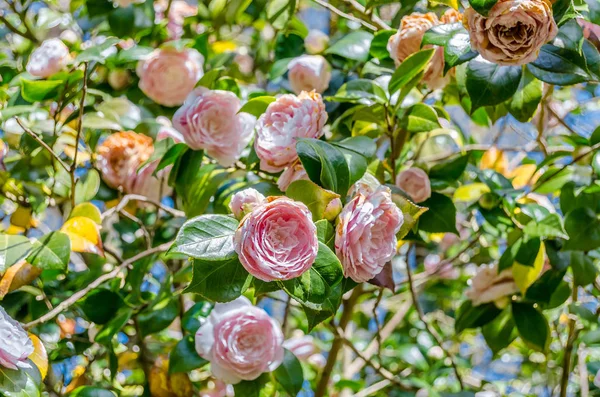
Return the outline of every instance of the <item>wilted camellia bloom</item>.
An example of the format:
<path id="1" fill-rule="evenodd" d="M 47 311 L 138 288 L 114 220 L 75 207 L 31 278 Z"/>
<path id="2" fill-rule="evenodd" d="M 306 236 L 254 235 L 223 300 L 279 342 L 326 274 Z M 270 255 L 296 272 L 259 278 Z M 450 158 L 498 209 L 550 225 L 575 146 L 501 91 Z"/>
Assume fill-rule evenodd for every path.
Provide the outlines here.
<path id="1" fill-rule="evenodd" d="M 241 108 L 241 103 L 237 96 L 230 91 L 210 90 L 200 86 L 190 94 L 182 107 L 178 109 L 173 117 L 173 126 L 181 133 L 186 144 L 196 150 L 203 149 L 223 166 L 230 166 L 240 157 L 243 150 L 248 144 L 252 137 L 253 128 L 256 120 L 253 116 L 247 113 L 237 113 Z"/>
<path id="2" fill-rule="evenodd" d="M 473 306 L 477 306 L 485 303 L 494 302 L 499 306 L 504 306 L 503 302 L 509 296 L 519 292 L 519 289 L 515 282 L 511 268 L 505 269 L 498 274 L 498 265 L 484 265 L 479 268 L 476 275 L 472 278 L 470 287 L 465 293 L 466 297 L 472 301 Z"/>
<path id="3" fill-rule="evenodd" d="M 257 134 L 254 145 L 257 155 L 260 159 L 260 169 L 269 172 L 277 172 L 293 164 L 298 158 L 295 146 L 297 138 L 318 138 L 322 136 L 324 127 L 328 116 L 321 96 L 315 92 L 302 92 L 299 96 L 288 94 L 279 96 L 276 101 L 272 102 L 258 120 L 256 127 Z"/>
<path id="4" fill-rule="evenodd" d="M 429 177 L 426 172 L 419 168 L 414 167 L 403 171 L 396 177 L 396 185 L 410 196 L 415 203 L 420 203 L 425 201 L 431 197 L 431 189 Z"/>
<path id="5" fill-rule="evenodd" d="M 316 227 L 312 221 L 312 215 L 305 204 L 283 197 L 269 197 L 263 204 L 255 207 L 241 222 L 234 236 L 235 249 L 244 268 L 253 276 L 263 281 L 286 280 L 298 277 L 310 268 L 316 259 L 318 248 L 318 243 Z"/>
<path id="6" fill-rule="evenodd" d="M 168 47 L 154 50 L 147 59 L 139 62 L 136 71 L 140 79 L 139 84 L 139 88 L 151 99 L 157 103 L 166 106 L 177 106 L 182 104 L 186 98 L 193 90 L 196 84 L 203 74 L 203 58 L 201 54 L 194 49 L 187 48 L 182 50 Z"/>
<path id="7" fill-rule="evenodd" d="M 545 0 L 499 0 L 491 9 L 487 17 L 481 15 L 472 8 L 468 8 L 465 12 L 465 24 L 470 34 L 472 48 L 488 61 L 500 65 L 522 65 L 533 61 L 537 58 L 541 46 L 555 37 L 558 31 L 557 26 L 553 18 L 551 1 Z"/>
<path id="8" fill-rule="evenodd" d="M 327 46 L 329 42 L 329 36 L 323 32 L 317 29 L 311 29 L 304 40 L 305 50 L 310 54 L 317 54 L 323 52 Z"/>
<path id="9" fill-rule="evenodd" d="M 396 252 L 397 239 L 396 235 L 404 221 L 403 214 L 393 202 L 390 189 L 384 186 L 377 186 L 370 182 L 364 183 L 360 181 L 352 189 L 354 196 L 345 206 L 339 216 L 336 229 L 335 244 L 336 253 L 342 264 L 345 276 L 351 278 L 357 282 L 366 282 L 380 273 L 386 263 L 392 259 Z"/>
<path id="10" fill-rule="evenodd" d="M 430 12 L 426 14 L 415 12 L 402 18 L 400 27 L 397 33 L 391 36 L 388 41 L 387 49 L 391 57 L 398 66 L 409 56 L 421 50 L 421 42 L 426 31 L 439 24 L 440 22 L 435 14 Z M 438 88 L 442 86 L 446 80 L 443 75 L 444 63 L 443 48 L 441 47 L 427 45 L 422 48 L 435 48 L 435 52 L 424 74 L 423 81 L 431 88 Z"/>
<path id="11" fill-rule="evenodd" d="M 461 23 L 463 19 L 463 16 L 459 11 L 452 8 L 448 8 L 445 12 L 440 18 L 440 22 L 443 24 Z"/>
<path id="12" fill-rule="evenodd" d="M 18 322 L 11 318 L 0 305 L 0 342 L 0 365 L 17 371 L 18 367 L 29 368 L 30 366 L 27 361 L 28 357 L 34 352 L 34 346 L 27 333 Z"/>
<path id="13" fill-rule="evenodd" d="M 305 170 L 300 161 L 296 161 L 294 164 L 285 169 L 278 179 L 277 184 L 278 188 L 284 193 L 292 183 L 299 180 L 307 180 L 309 179 L 308 175 Z"/>
<path id="14" fill-rule="evenodd" d="M 26 68 L 27 72 L 34 76 L 43 78 L 48 77 L 60 71 L 66 66 L 70 59 L 69 50 L 67 46 L 59 39 L 53 38 L 44 41 L 37 49 L 33 51 L 29 58 Z"/>
<path id="15" fill-rule="evenodd" d="M 261 204 L 265 201 L 265 196 L 256 190 L 252 188 L 248 188 L 241 191 L 235 193 L 231 198 L 229 206 L 236 219 L 240 220 L 247 214 L 251 212 L 255 207 Z"/>
<path id="16" fill-rule="evenodd" d="M 284 349 L 282 345 L 284 340 L 281 326 L 263 310 L 252 305 L 246 297 L 242 296 L 231 302 L 225 303 L 217 303 L 204 323 L 198 330 L 195 336 L 195 345 L 197 353 L 211 363 L 211 371 L 214 377 L 226 383 L 236 384 L 243 380 L 254 380 L 264 373 L 274 371 L 283 361 Z"/>
<path id="17" fill-rule="evenodd" d="M 331 77 L 331 67 L 322 55 L 303 55 L 292 60 L 288 65 L 288 78 L 293 92 L 299 94 L 303 91 L 310 91 L 314 90 L 319 93 L 323 92 L 328 88 Z"/>

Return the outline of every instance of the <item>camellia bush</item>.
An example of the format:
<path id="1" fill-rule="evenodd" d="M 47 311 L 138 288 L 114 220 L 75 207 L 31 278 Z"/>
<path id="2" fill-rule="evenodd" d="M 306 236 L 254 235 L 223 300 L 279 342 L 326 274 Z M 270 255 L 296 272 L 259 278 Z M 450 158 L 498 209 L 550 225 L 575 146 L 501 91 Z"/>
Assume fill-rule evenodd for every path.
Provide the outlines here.
<path id="1" fill-rule="evenodd" d="M 600 279 L 600 1 L 591 0 L 200 0 L 0 0 L 0 397 L 72 396 L 243 397 L 405 396 L 600 396 Z"/>

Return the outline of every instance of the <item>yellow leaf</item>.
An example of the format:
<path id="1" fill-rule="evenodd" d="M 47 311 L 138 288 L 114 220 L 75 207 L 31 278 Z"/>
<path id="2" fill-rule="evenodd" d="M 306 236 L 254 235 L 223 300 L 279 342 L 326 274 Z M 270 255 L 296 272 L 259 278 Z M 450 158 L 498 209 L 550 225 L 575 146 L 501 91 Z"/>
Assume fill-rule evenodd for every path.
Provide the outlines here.
<path id="1" fill-rule="evenodd" d="M 32 208 L 28 208 L 20 206 L 11 214 L 10 223 L 15 226 L 20 228 L 27 229 L 37 224 L 32 215 L 33 211 Z"/>
<path id="2" fill-rule="evenodd" d="M 513 264 L 512 269 L 513 276 L 516 284 L 524 295 L 527 290 L 540 276 L 544 266 L 545 258 L 545 246 L 542 241 L 538 253 L 532 266 L 525 266 L 515 261 Z"/>
<path id="3" fill-rule="evenodd" d="M 514 169 L 507 177 L 512 178 L 512 184 L 515 189 L 520 189 L 530 184 L 535 183 L 536 179 L 535 174 L 538 167 L 534 164 L 523 164 Z"/>
<path id="4" fill-rule="evenodd" d="M 481 159 L 480 165 L 480 169 L 491 169 L 505 175 L 507 171 L 508 163 L 505 153 L 495 147 L 492 147 L 484 153 Z"/>
<path id="5" fill-rule="evenodd" d="M 65 222 L 61 229 L 61 231 L 68 235 L 71 241 L 71 247 L 73 252 L 84 252 L 93 253 L 99 255 L 103 255 L 102 243 L 99 231 L 100 227 L 92 219 L 82 216 L 78 216 L 70 219 Z"/>
<path id="6" fill-rule="evenodd" d="M 168 374 L 168 361 L 166 357 L 159 356 L 150 372 L 149 382 L 150 394 L 155 397 L 185 397 L 193 395 L 193 388 L 188 376 L 186 373 L 182 373 Z"/>
<path id="7" fill-rule="evenodd" d="M 214 52 L 218 54 L 226 52 L 234 52 L 237 47 L 235 43 L 231 41 L 217 41 L 212 44 L 212 48 Z"/>
<path id="8" fill-rule="evenodd" d="M 458 0 L 432 0 L 429 2 L 433 5 L 438 5 L 438 4 L 450 6 L 456 10 L 458 10 L 459 6 Z"/>
<path id="9" fill-rule="evenodd" d="M 4 275 L 0 280 L 0 300 L 4 298 L 9 293 L 25 285 L 29 284 L 41 274 L 42 270 L 29 264 L 24 261 L 20 261 L 7 269 Z"/>
<path id="10" fill-rule="evenodd" d="M 41 374 L 42 380 L 47 376 L 49 364 L 48 363 L 48 356 L 45 347 L 42 342 L 37 336 L 33 334 L 29 334 L 29 338 L 30 338 L 32 342 L 34 347 L 34 352 L 28 357 L 38 368 Z"/>
<path id="11" fill-rule="evenodd" d="M 473 202 L 480 199 L 483 194 L 490 192 L 490 188 L 486 184 L 482 183 L 472 183 L 474 184 L 464 185 L 456 189 L 453 197 L 455 202 Z"/>
<path id="12" fill-rule="evenodd" d="M 85 217 L 91 219 L 96 223 L 100 225 L 102 223 L 101 214 L 100 210 L 94 205 L 92 203 L 86 202 L 87 203 L 82 203 L 75 206 L 70 215 L 69 218 L 81 217 Z"/>

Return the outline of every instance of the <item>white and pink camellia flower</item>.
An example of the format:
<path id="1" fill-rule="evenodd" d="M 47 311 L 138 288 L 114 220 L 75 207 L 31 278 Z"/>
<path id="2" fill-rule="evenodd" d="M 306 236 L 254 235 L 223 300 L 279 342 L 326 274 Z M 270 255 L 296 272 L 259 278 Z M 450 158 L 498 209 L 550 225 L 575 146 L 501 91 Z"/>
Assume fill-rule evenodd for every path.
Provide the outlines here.
<path id="1" fill-rule="evenodd" d="M 384 186 L 376 186 L 370 181 L 364 182 L 360 181 L 351 189 L 353 197 L 345 206 L 339 216 L 336 229 L 335 244 L 336 253 L 342 264 L 345 277 L 351 277 L 355 282 L 365 282 L 373 278 L 381 272 L 385 264 L 395 256 L 397 242 L 396 235 L 404 221 L 403 214 L 393 202 L 390 189 Z"/>
<path id="2" fill-rule="evenodd" d="M 260 169 L 269 172 L 278 172 L 293 164 L 298 158 L 295 146 L 298 138 L 319 138 L 324 134 L 323 129 L 328 117 L 321 95 L 315 92 L 302 92 L 299 96 L 288 94 L 279 96 L 276 101 L 272 102 L 261 116 L 256 125 L 257 134 L 254 144 L 255 150 L 260 160 Z"/>
<path id="3" fill-rule="evenodd" d="M 256 118 L 248 113 L 237 113 L 241 108 L 241 103 L 237 96 L 230 91 L 210 90 L 200 86 L 190 94 L 182 107 L 177 110 L 173 117 L 173 126 L 181 133 L 186 144 L 195 150 L 203 149 L 223 166 L 230 166 L 240 157 L 243 150 L 251 140 Z"/>
<path id="4" fill-rule="evenodd" d="M 505 269 L 498 274 L 498 264 L 488 265 L 480 266 L 476 274 L 472 279 L 470 288 L 465 293 L 466 297 L 472 301 L 473 306 L 478 306 L 485 303 L 495 302 L 498 307 L 504 307 L 508 296 L 518 293 L 519 289 L 515 282 L 511 268 Z"/>
<path id="5" fill-rule="evenodd" d="M 396 185 L 410 196 L 415 203 L 420 203 L 425 201 L 431 197 L 431 189 L 429 177 L 425 171 L 419 168 L 414 167 L 403 171 L 396 177 Z"/>
<path id="6" fill-rule="evenodd" d="M 323 52 L 327 46 L 329 42 L 329 36 L 323 32 L 319 30 L 315 29 L 311 29 L 304 40 L 305 50 L 310 54 L 317 54 Z"/>
<path id="7" fill-rule="evenodd" d="M 231 198 L 229 206 L 236 219 L 240 220 L 247 214 L 251 212 L 254 208 L 261 204 L 265 202 L 265 196 L 256 190 L 252 188 L 248 188 L 241 191 L 235 193 Z"/>
<path id="8" fill-rule="evenodd" d="M 283 342 L 284 338 L 280 325 L 263 310 L 252 305 L 246 297 L 242 296 L 231 302 L 216 304 L 206 321 L 198 330 L 195 336 L 195 345 L 197 353 L 211 363 L 211 371 L 214 377 L 226 383 L 236 384 L 243 380 L 254 380 L 264 373 L 273 371 L 282 363 L 284 354 Z"/>
<path id="9" fill-rule="evenodd" d="M 320 353 L 315 345 L 313 336 L 305 335 L 302 331 L 296 330 L 291 338 L 284 341 L 283 346 L 285 348 L 295 355 L 300 361 L 306 362 L 318 368 L 324 367 L 326 360 L 322 354 Z"/>
<path id="10" fill-rule="evenodd" d="M 162 105 L 171 107 L 181 105 L 189 94 L 192 92 L 196 84 L 203 75 L 203 58 L 201 54 L 194 49 L 188 48 L 181 50 L 169 47 L 154 50 L 145 60 L 139 62 L 136 71 L 140 79 L 139 84 L 139 88 L 151 99 L 157 103 Z"/>
<path id="11" fill-rule="evenodd" d="M 328 88 L 331 77 L 331 67 L 322 55 L 303 55 L 292 60 L 288 65 L 288 78 L 291 88 L 294 93 L 299 94 L 303 91 L 310 91 L 314 90 L 319 93 L 323 93 Z"/>
<path id="12" fill-rule="evenodd" d="M 4 309 L 0 306 L 0 342 L 0 365 L 6 368 L 17 370 L 19 367 L 24 368 L 29 368 L 30 366 L 27 361 L 28 357 L 34 352 L 34 346 L 27 333 L 18 322 L 11 318 Z"/>
<path id="13" fill-rule="evenodd" d="M 44 41 L 41 45 L 31 53 L 26 68 L 27 72 L 34 76 L 45 78 L 50 76 L 62 70 L 68 63 L 70 59 L 69 51 L 68 47 L 59 39 L 53 38 Z"/>
<path id="14" fill-rule="evenodd" d="M 161 194 L 168 194 L 170 190 L 166 183 L 166 176 L 170 169 L 161 170 L 155 177 L 153 174 L 158 164 L 158 160 L 149 163 L 140 168 L 151 156 L 154 151 L 153 140 L 148 136 L 130 131 L 122 131 L 111 135 L 97 148 L 96 165 L 100 171 L 105 182 L 111 187 L 117 189 L 121 188 L 127 194 L 139 194 L 154 200 L 161 200 Z"/>
<path id="15" fill-rule="evenodd" d="M 310 268 L 316 259 L 318 248 L 317 228 L 312 221 L 312 215 L 305 204 L 283 197 L 268 197 L 263 204 L 256 206 L 241 222 L 234 236 L 235 249 L 243 266 L 250 274 L 259 279 L 266 282 L 277 280 L 287 280 L 298 277 Z"/>

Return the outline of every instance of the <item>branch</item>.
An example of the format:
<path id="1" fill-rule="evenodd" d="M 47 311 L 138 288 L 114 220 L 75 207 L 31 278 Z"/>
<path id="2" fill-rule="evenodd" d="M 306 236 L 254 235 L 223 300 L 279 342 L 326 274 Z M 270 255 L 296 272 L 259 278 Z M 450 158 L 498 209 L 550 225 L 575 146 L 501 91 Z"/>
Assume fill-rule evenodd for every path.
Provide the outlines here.
<path id="1" fill-rule="evenodd" d="M 344 0 L 344 2 L 348 4 L 358 12 L 368 18 L 376 25 L 380 28 L 385 30 L 389 30 L 392 28 L 380 18 L 378 16 L 367 13 L 365 7 L 361 5 L 358 1 L 354 0 Z"/>
<path id="2" fill-rule="evenodd" d="M 55 308 L 39 318 L 24 325 L 24 329 L 29 329 L 52 319 L 84 297 L 91 291 L 99 286 L 103 283 L 116 277 L 121 271 L 137 261 L 144 258 L 167 250 L 172 244 L 172 242 L 168 242 L 140 253 L 124 261 L 110 272 L 102 275 L 92 282 L 86 287 L 76 292 L 58 305 Z"/>
<path id="3" fill-rule="evenodd" d="M 576 320 L 572 315 L 569 319 L 568 325 L 569 331 L 568 336 L 567 343 L 565 347 L 565 352 L 563 357 L 562 370 L 561 380 L 560 385 L 560 397 L 567 397 L 567 390 L 570 372 L 571 372 L 571 360 L 573 349 L 574 343 L 577 337 L 578 332 L 576 328 Z M 573 285 L 572 300 L 573 303 L 577 302 L 578 296 L 578 287 L 575 285 Z"/>
<path id="4" fill-rule="evenodd" d="M 449 358 L 456 377 L 459 383 L 461 390 L 464 390 L 464 385 L 456 364 L 453 357 L 443 346 L 443 342 L 440 336 L 434 328 L 430 326 L 426 320 L 419 304 L 413 282 L 412 271 L 407 260 L 406 268 L 410 293 L 413 301 L 413 304 L 420 320 L 424 324 L 427 331 L 435 340 L 438 345 L 442 350 L 447 357 Z"/>
<path id="5" fill-rule="evenodd" d="M 185 213 L 176 209 L 168 207 L 161 203 L 144 196 L 135 194 L 129 194 L 124 196 L 118 204 L 114 207 L 106 211 L 101 215 L 102 219 L 108 218 L 114 214 L 122 211 L 127 205 L 131 201 L 139 201 L 149 203 L 159 208 L 175 217 L 186 217 Z"/>
<path id="6" fill-rule="evenodd" d="M 39 144 L 48 151 L 51 155 L 61 166 L 65 171 L 69 172 L 69 166 L 62 160 L 60 158 L 52 149 L 49 145 L 44 142 L 39 136 L 30 129 L 24 125 L 24 123 L 18 117 L 14 117 L 16 121 L 23 130 L 29 135 Z"/>
<path id="7" fill-rule="evenodd" d="M 22 32 L 9 22 L 8 20 L 5 16 L 0 13 L 0 21 L 12 32 L 20 36 L 37 44 L 39 44 L 39 40 L 36 38 L 28 28 L 28 25 L 24 24 L 23 25 L 28 29 L 24 32 Z"/>
<path id="8" fill-rule="evenodd" d="M 377 31 L 378 29 L 377 27 L 365 21 L 350 14 L 344 12 L 335 7 L 324 0 L 313 0 L 318 4 L 328 9 L 335 14 L 347 19 L 361 24 L 370 30 Z"/>
<path id="9" fill-rule="evenodd" d="M 69 171 L 70 176 L 71 180 L 71 203 L 73 209 L 76 202 L 75 198 L 76 184 L 75 173 L 77 166 L 77 160 L 79 149 L 79 139 L 80 141 L 83 125 L 83 116 L 86 96 L 87 90 L 87 78 L 88 64 L 86 61 L 84 64 L 83 84 L 82 91 L 82 95 L 79 108 L 78 125 L 76 138 L 75 143 L 75 150 L 73 158 L 73 162 Z"/>

